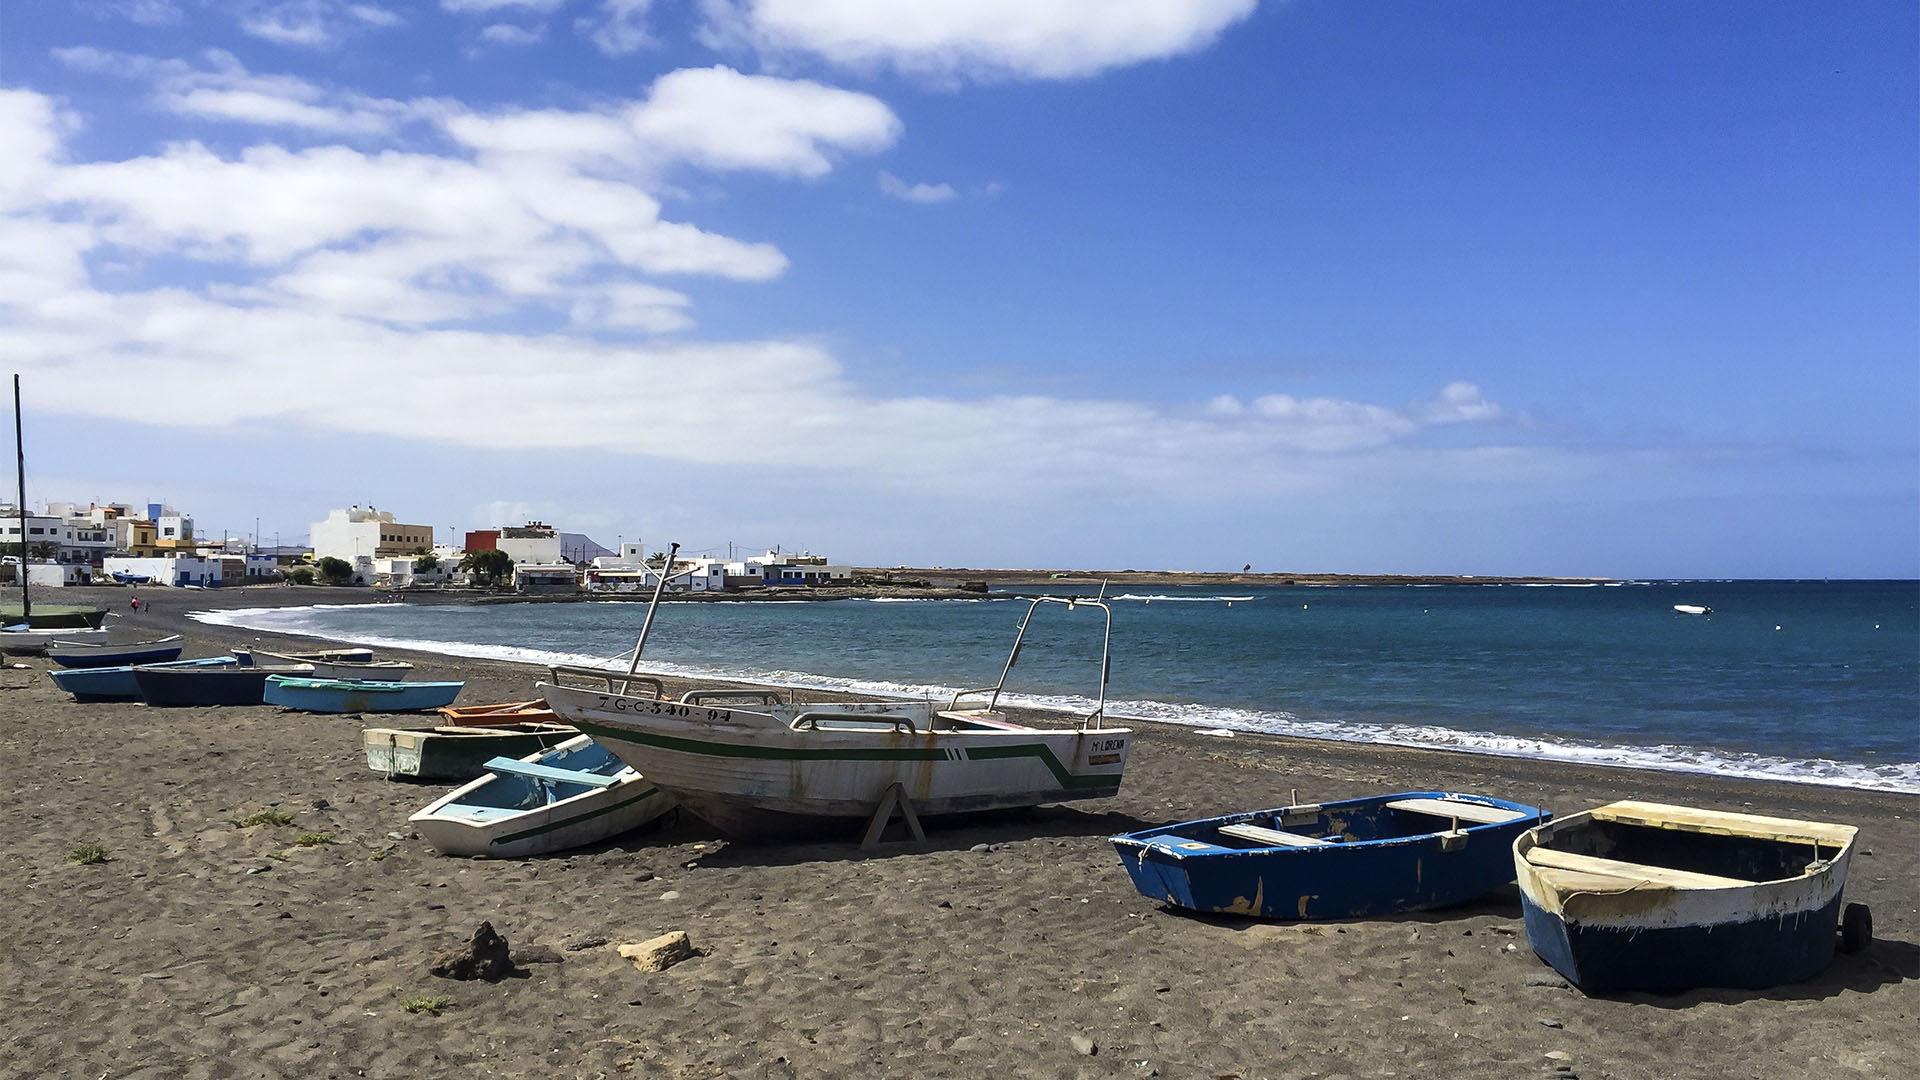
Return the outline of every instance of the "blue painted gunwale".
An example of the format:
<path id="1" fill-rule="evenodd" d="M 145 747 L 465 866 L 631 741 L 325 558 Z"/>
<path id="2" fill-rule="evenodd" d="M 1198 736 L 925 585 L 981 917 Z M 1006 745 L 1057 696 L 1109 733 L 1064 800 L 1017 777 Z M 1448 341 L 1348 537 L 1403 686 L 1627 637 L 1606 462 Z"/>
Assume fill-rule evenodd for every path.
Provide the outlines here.
<path id="1" fill-rule="evenodd" d="M 1178 823 L 1109 838 L 1138 891 L 1150 899 L 1201 912 L 1246 915 L 1276 920 L 1361 918 L 1457 905 L 1514 880 L 1511 844 L 1516 836 L 1552 817 L 1536 807 L 1474 794 L 1416 790 L 1300 807 L 1273 808 Z M 1517 812 L 1522 816 L 1500 824 L 1461 823 L 1465 841 L 1456 851 L 1444 851 L 1442 834 L 1451 823 L 1431 815 L 1387 809 L 1385 803 L 1408 799 L 1446 799 Z M 1269 846 L 1222 836 L 1220 826 L 1250 824 L 1317 838 L 1340 836 L 1345 840 L 1307 847 Z"/>
<path id="2" fill-rule="evenodd" d="M 48 670 L 47 675 L 60 689 L 71 694 L 79 702 L 131 701 L 140 699 L 141 693 L 135 677 L 133 664 L 121 666 Z M 181 660 L 142 666 L 176 668 L 209 667 L 230 667 L 238 665 L 235 658 L 229 656 Z"/>
<path id="3" fill-rule="evenodd" d="M 265 703 L 305 711 L 331 713 L 364 712 L 403 712 L 426 711 L 450 705 L 462 690 L 464 682 L 420 682 L 306 678 L 274 675 L 267 679 L 262 695 Z"/>

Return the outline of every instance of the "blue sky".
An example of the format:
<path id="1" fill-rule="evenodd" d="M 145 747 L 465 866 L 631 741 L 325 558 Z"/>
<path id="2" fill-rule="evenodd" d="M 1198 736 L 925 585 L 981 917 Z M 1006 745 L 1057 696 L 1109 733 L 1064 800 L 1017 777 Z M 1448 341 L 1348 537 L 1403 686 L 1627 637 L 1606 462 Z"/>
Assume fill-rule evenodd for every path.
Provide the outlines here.
<path id="1" fill-rule="evenodd" d="M 812 549 L 858 564 L 1649 576 L 1914 576 L 1920 573 L 1920 23 L 1912 4 L 1564 4 L 1094 0 L 902 4 L 877 0 L 80 0 L 6 7 L 0 23 L 0 346 L 25 383 L 30 500 L 170 501 L 211 531 L 297 539 L 332 506 L 373 504 L 446 532 L 540 519 L 611 542 Z"/>

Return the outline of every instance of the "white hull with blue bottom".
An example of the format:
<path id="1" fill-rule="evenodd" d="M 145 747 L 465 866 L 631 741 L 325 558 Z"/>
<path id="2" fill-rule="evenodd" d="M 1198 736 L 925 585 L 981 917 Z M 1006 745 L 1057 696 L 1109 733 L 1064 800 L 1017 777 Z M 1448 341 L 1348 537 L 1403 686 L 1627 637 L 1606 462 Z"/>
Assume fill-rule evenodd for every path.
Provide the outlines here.
<path id="1" fill-rule="evenodd" d="M 1842 911 L 1841 899 L 1857 831 L 1855 827 L 1625 800 L 1567 816 L 1519 836 L 1513 848 L 1529 943 L 1542 959 L 1584 992 L 1715 987 L 1757 989 L 1805 980 L 1824 970 L 1833 959 Z"/>

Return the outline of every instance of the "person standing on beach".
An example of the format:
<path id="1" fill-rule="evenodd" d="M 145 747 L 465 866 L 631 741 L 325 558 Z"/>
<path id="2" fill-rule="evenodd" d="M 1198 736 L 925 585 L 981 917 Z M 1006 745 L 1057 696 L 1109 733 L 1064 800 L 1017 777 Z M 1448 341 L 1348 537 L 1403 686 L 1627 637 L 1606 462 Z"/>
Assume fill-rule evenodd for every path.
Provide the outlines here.
<path id="1" fill-rule="evenodd" d="M 140 605 L 139 597 L 135 596 L 131 598 L 131 607 L 133 611 L 138 612 Z"/>

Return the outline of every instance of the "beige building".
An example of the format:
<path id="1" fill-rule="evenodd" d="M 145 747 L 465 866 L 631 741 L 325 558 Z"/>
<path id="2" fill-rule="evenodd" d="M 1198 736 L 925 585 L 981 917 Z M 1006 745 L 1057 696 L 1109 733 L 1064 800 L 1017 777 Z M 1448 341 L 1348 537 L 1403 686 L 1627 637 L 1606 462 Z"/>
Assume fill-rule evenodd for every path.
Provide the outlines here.
<path id="1" fill-rule="evenodd" d="M 359 565 L 360 560 L 413 554 L 418 549 L 432 550 L 433 544 L 432 526 L 398 523 L 391 512 L 355 507 L 332 510 L 325 521 L 312 523 L 310 537 L 315 558 L 335 557 Z"/>

